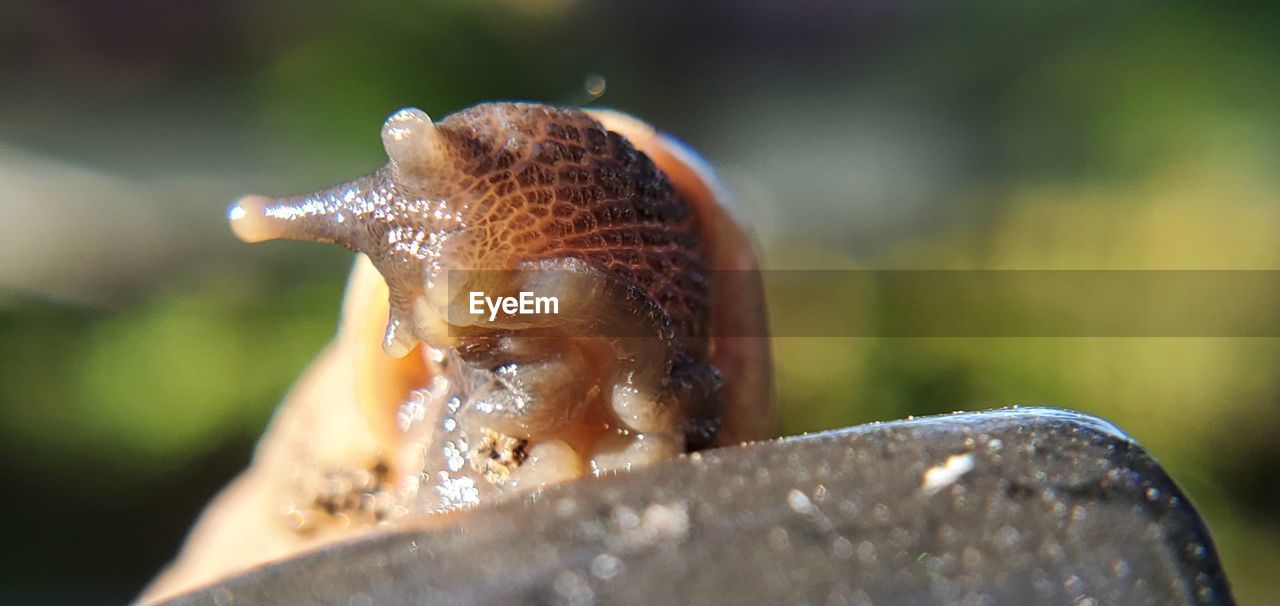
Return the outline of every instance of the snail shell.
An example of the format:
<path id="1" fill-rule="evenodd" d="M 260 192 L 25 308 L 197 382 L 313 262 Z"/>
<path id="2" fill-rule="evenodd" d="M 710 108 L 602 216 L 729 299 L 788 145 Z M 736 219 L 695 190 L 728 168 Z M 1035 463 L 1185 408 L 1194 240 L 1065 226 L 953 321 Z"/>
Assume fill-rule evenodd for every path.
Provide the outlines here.
<path id="1" fill-rule="evenodd" d="M 233 572 L 386 525 L 445 523 L 471 506 L 586 474 L 624 469 L 695 449 L 771 437 L 775 430 L 764 302 L 755 252 L 726 190 L 706 164 L 678 142 L 625 113 L 518 103 L 475 105 L 434 124 L 420 109 L 405 109 L 389 117 L 381 132 L 389 163 L 371 175 L 302 197 L 245 196 L 227 211 L 233 230 L 244 241 L 294 239 L 336 243 L 360 252 L 349 280 L 338 335 L 291 389 L 258 447 L 251 466 L 206 508 L 177 561 L 147 590 L 146 598 L 172 594 Z M 560 313 L 538 316 L 466 314 L 459 295 L 486 288 L 502 295 L 547 288 L 562 296 Z"/>

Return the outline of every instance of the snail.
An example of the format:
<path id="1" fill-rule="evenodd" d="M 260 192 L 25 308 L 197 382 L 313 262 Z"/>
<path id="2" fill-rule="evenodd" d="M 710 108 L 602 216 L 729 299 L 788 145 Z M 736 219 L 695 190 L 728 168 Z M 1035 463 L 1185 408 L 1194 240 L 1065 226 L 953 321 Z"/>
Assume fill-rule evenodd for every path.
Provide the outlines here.
<path id="1" fill-rule="evenodd" d="M 623 470 L 702 448 L 773 437 L 775 429 L 763 293 L 751 240 L 724 187 L 703 160 L 672 138 L 619 111 L 504 102 L 479 104 L 434 122 L 418 108 L 402 109 L 387 119 L 380 134 L 389 162 L 370 175 L 311 194 L 289 197 L 244 196 L 227 210 L 233 233 L 246 242 L 285 239 L 337 243 L 359 253 L 346 290 L 338 335 L 287 394 L 246 470 L 206 508 L 176 561 L 144 593 L 144 600 L 163 597 L 262 563 L 381 528 L 446 523 L 474 507 L 570 479 Z M 522 298 L 556 303 L 556 309 L 524 313 Z"/>

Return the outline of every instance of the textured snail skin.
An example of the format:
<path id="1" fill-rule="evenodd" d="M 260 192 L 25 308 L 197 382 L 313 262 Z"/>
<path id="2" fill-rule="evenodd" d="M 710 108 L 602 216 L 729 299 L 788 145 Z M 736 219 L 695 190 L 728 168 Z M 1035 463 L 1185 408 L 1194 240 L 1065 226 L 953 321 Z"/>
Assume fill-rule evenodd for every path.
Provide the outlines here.
<path id="1" fill-rule="evenodd" d="M 454 519 L 461 509 L 586 474 L 624 469 L 706 446 L 766 438 L 774 433 L 763 298 L 751 241 L 731 209 L 727 192 L 695 154 L 634 118 L 607 110 L 580 110 L 519 103 L 478 104 L 434 124 L 420 109 L 401 110 L 388 119 L 381 134 L 390 162 L 374 174 L 312 194 L 278 199 L 247 195 L 227 211 L 233 230 L 244 241 L 291 239 L 336 243 L 360 252 L 349 284 L 338 336 L 286 398 L 255 455 L 253 465 L 209 506 L 174 565 L 149 588 L 143 599 L 166 596 L 250 566 L 392 524 L 434 525 Z M 459 315 L 457 293 L 483 287 L 507 294 L 549 285 L 568 297 L 560 314 L 533 320 L 504 316 L 486 322 Z"/>

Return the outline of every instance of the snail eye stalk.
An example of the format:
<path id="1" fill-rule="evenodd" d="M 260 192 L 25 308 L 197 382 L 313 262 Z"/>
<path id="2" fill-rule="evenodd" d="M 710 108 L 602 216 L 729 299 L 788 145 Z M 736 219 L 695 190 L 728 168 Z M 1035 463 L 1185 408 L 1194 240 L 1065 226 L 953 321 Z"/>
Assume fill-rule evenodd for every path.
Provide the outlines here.
<path id="1" fill-rule="evenodd" d="M 235 236 L 244 242 L 255 243 L 273 240 L 294 240 L 339 244 L 356 250 L 361 243 L 358 239 L 361 234 L 358 210 L 363 207 L 369 191 L 370 179 L 366 177 L 316 192 L 299 196 L 276 198 L 260 195 L 244 196 L 228 207 L 226 215 Z"/>

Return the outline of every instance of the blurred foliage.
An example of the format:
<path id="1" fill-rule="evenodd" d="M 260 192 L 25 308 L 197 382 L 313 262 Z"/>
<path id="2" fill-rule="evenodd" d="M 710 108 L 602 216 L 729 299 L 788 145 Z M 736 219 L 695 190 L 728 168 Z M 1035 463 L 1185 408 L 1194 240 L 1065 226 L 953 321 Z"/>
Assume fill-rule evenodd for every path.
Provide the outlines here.
<path id="1" fill-rule="evenodd" d="M 332 333 L 348 257 L 303 245 L 241 247 L 219 232 L 221 204 L 243 190 L 302 191 L 349 177 L 381 164 L 376 127 L 394 108 L 413 103 L 438 116 L 482 99 L 523 97 L 571 104 L 587 100 L 580 83 L 592 73 L 608 78 L 604 104 L 637 113 L 687 140 L 721 168 L 757 222 L 770 267 L 784 268 L 1280 269 L 1280 44 L 1274 7 L 1168 4 L 850 3 L 797 2 L 789 8 L 721 3 L 434 2 L 395 0 L 372 9 L 356 3 L 176 5 L 18 2 L 0 29 L 0 141 L 42 156 L 129 179 L 144 194 L 156 179 L 180 179 L 190 196 L 154 198 L 158 228 L 188 235 L 164 272 L 146 271 L 95 301 L 65 301 L 22 282 L 22 252 L 0 261 L 7 293 L 0 311 L 0 436 L 4 480 L 21 499 L 2 530 L 30 548 L 7 550 L 0 599 L 51 594 L 68 603 L 126 599 L 174 550 L 199 505 L 245 461 L 275 402 Z M 1109 418 L 1145 444 L 1187 490 L 1209 522 L 1241 603 L 1265 603 L 1280 592 L 1280 494 L 1274 472 L 1280 462 L 1280 344 L 1274 339 L 843 339 L 775 338 L 779 400 L 788 434 L 923 414 L 1015 404 L 1062 405 Z M 51 242 L 96 227 L 91 218 L 70 214 Z M 781 296 L 770 302 L 775 314 L 805 313 L 805 301 Z M 43 199 L 47 213 L 59 213 L 59 199 Z"/>

